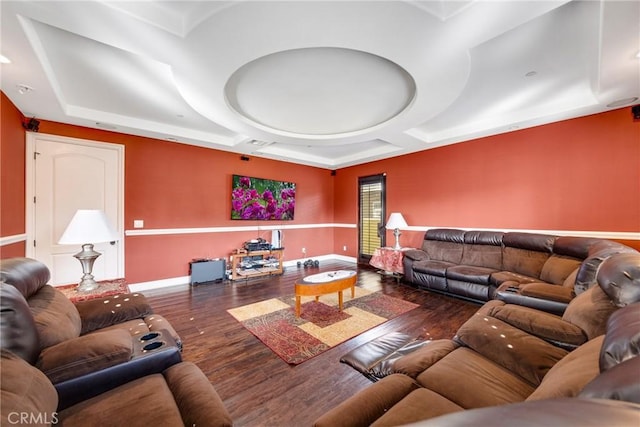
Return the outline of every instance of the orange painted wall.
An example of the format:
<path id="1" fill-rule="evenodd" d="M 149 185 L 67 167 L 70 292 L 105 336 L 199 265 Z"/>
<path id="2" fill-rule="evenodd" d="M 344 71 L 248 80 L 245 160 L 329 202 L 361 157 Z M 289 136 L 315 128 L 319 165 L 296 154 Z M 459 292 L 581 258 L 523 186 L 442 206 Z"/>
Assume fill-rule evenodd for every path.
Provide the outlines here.
<path id="1" fill-rule="evenodd" d="M 387 193 L 387 212 L 398 211 L 403 213 L 409 225 L 443 227 L 624 232 L 640 232 L 640 122 L 633 120 L 629 107 L 618 110 L 452 145 L 339 170 L 336 176 L 335 222 L 357 222 L 357 177 L 386 173 Z M 402 238 L 403 246 L 419 246 L 424 232 L 404 232 Z M 336 238 L 335 252 L 344 244 Z M 389 234 L 386 241 L 393 242 L 393 237 Z M 345 241 L 348 233 L 340 232 Z"/>
<path id="2" fill-rule="evenodd" d="M 253 227 L 255 231 L 244 231 L 225 233 L 185 234 L 126 237 L 125 246 L 126 257 L 125 266 L 127 280 L 133 283 L 183 276 L 187 274 L 189 261 L 194 258 L 228 257 L 229 253 L 249 239 L 259 237 L 271 240 L 271 230 L 259 230 L 260 225 L 295 225 L 331 223 L 333 218 L 333 183 L 329 170 L 264 159 L 250 156 L 250 161 L 242 161 L 239 154 L 190 146 L 182 144 L 42 121 L 39 132 L 121 144 L 125 144 L 125 229 L 133 229 L 134 219 L 143 219 L 146 229 L 201 228 L 212 227 Z M 278 222 L 239 221 L 230 219 L 231 205 L 230 197 L 232 174 L 245 174 L 250 176 L 296 182 L 296 214 L 294 221 Z M 284 232 L 284 260 L 302 258 L 301 248 L 306 247 L 308 256 L 331 253 L 333 248 L 330 228 L 292 229 Z"/>
<path id="3" fill-rule="evenodd" d="M 1 176 L 0 183 L 0 236 L 4 237 L 22 235 L 25 231 L 25 132 L 22 126 L 23 115 L 19 111 L 11 102 L 4 93 L 0 92 L 0 172 Z M 0 247 L 0 258 L 16 257 L 25 255 L 25 242 L 19 242 Z"/>
<path id="4" fill-rule="evenodd" d="M 192 257 L 225 257 L 247 239 L 259 236 L 270 239 L 270 231 L 258 230 L 260 223 L 230 221 L 231 174 L 246 174 L 259 177 L 294 181 L 297 185 L 296 219 L 287 225 L 342 224 L 346 226 L 286 230 L 284 236 L 285 260 L 304 258 L 300 248 L 306 247 L 308 257 L 333 253 L 356 257 L 357 253 L 357 180 L 359 176 L 387 173 L 387 211 L 401 211 L 412 226 L 440 226 L 509 229 L 599 231 L 640 231 L 640 123 L 633 121 L 627 108 L 610 112 L 519 131 L 338 170 L 333 178 L 328 170 L 252 157 L 249 162 L 241 161 L 238 154 L 51 122 L 41 121 L 40 132 L 121 144 L 125 145 L 125 225 L 130 231 L 134 219 L 144 219 L 146 229 L 253 226 L 255 230 L 238 232 L 125 237 L 125 264 L 127 279 L 133 283 L 185 276 Z M 2 179 L 0 235 L 4 237 L 24 233 L 24 131 L 21 125 L 22 115 L 2 93 L 1 101 L 2 119 Z M 406 232 L 402 236 L 403 246 L 419 246 L 424 232 Z M 2 246 L 2 257 L 24 255 L 24 243 Z M 630 245 L 640 247 L 640 241 L 626 241 Z M 388 233 L 388 243 L 394 240 Z"/>

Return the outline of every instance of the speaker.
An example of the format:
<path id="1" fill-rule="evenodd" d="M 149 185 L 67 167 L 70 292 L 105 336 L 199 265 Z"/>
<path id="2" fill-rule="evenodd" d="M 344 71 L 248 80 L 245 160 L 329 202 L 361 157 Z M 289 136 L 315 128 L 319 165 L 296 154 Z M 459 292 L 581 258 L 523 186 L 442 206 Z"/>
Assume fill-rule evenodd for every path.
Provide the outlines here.
<path id="1" fill-rule="evenodd" d="M 38 132 L 40 122 L 34 117 L 23 122 L 23 127 L 29 131 Z"/>
<path id="2" fill-rule="evenodd" d="M 631 107 L 632 113 L 634 120 L 640 120 L 640 105 L 636 105 Z"/>

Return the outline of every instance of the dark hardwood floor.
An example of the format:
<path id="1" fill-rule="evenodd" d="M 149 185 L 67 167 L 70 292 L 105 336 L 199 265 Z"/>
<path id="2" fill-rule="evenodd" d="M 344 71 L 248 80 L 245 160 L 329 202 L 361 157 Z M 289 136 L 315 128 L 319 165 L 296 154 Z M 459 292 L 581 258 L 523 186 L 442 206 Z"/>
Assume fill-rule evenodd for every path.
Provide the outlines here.
<path id="1" fill-rule="evenodd" d="M 237 426 L 309 426 L 322 414 L 370 384 L 369 380 L 338 360 L 343 354 L 368 341 L 389 332 L 400 331 L 419 338 L 451 338 L 462 323 L 478 309 L 478 305 L 452 298 L 419 290 L 390 278 L 382 277 L 368 266 L 358 266 L 358 286 L 417 303 L 420 307 L 389 321 L 297 366 L 287 364 L 236 321 L 226 310 L 277 296 L 294 294 L 294 282 L 297 278 L 323 271 L 356 268 L 353 264 L 340 261 L 325 261 L 317 268 L 308 269 L 289 267 L 283 275 L 264 279 L 254 279 L 247 282 L 230 282 L 199 285 L 191 288 L 179 287 L 144 292 L 156 312 L 167 318 L 180 335 L 184 343 L 183 360 L 194 362 L 205 373 L 220 395 Z"/>

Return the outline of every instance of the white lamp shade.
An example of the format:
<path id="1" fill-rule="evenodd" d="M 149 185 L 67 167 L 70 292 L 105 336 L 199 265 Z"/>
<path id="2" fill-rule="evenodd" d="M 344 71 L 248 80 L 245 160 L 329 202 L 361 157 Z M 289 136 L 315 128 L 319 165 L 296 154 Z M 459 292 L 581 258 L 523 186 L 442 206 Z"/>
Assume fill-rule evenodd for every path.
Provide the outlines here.
<path id="1" fill-rule="evenodd" d="M 59 240 L 57 244 L 79 244 L 98 243 L 119 240 L 118 234 L 110 225 L 105 213 L 100 210 L 85 210 L 81 209 L 76 212 L 72 219 Z"/>
<path id="2" fill-rule="evenodd" d="M 408 225 L 403 217 L 401 213 L 395 212 L 396 213 L 391 213 L 388 220 L 386 224 L 386 228 L 389 229 L 399 229 L 408 227 Z"/>

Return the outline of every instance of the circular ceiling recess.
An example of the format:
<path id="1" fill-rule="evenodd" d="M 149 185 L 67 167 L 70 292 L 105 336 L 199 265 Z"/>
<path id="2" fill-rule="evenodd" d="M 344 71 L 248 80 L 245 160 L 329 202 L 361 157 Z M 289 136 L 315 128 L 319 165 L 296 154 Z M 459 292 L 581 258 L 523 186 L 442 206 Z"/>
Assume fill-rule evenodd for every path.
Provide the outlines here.
<path id="1" fill-rule="evenodd" d="M 401 113 L 415 97 L 416 85 L 409 73 L 395 63 L 376 55 L 351 49 L 327 47 L 316 47 L 282 51 L 253 60 L 235 71 L 225 86 L 225 94 L 228 103 L 236 112 L 250 121 L 274 130 L 303 135 L 337 135 L 365 130 L 385 122 Z"/>

